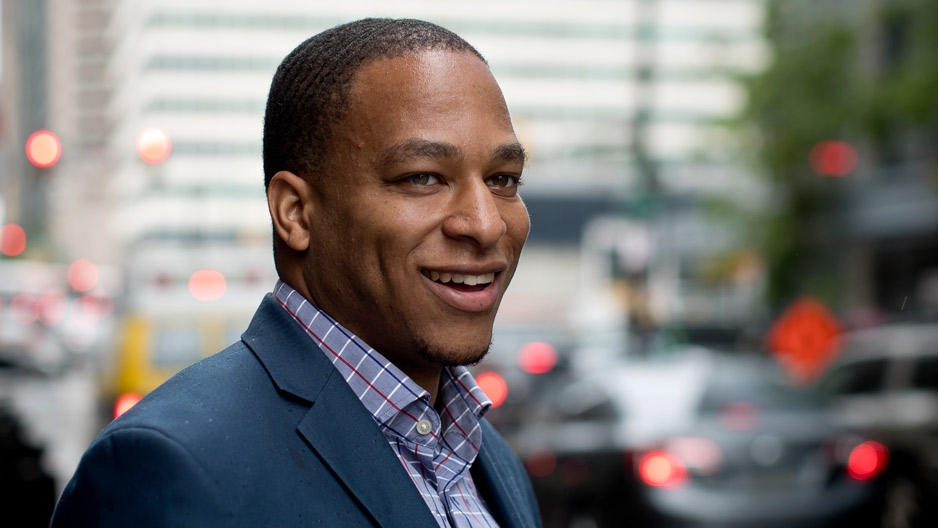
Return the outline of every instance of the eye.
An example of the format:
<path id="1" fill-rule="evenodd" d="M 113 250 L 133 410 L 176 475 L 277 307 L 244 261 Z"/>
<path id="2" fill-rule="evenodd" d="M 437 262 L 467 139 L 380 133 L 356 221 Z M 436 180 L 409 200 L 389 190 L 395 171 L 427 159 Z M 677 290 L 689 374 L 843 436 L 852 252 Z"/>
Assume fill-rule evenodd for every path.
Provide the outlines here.
<path id="1" fill-rule="evenodd" d="M 418 186 L 426 186 L 436 184 L 440 182 L 439 178 L 436 175 L 428 173 L 417 173 L 419 174 L 414 174 L 407 177 L 403 180 L 407 183 Z"/>
<path id="2" fill-rule="evenodd" d="M 521 177 L 507 174 L 497 174 L 492 176 L 486 180 L 487 185 L 495 189 L 504 190 L 508 190 L 508 189 L 516 191 L 516 188 L 521 185 Z"/>

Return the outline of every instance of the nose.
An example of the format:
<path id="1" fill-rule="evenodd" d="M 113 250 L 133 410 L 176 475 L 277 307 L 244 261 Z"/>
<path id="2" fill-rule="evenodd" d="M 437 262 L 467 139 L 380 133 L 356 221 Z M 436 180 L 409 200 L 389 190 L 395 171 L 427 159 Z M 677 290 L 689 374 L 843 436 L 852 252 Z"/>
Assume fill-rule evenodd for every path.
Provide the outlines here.
<path id="1" fill-rule="evenodd" d="M 462 186 L 454 191 L 447 216 L 443 223 L 443 231 L 446 236 L 453 238 L 470 240 L 476 245 L 483 248 L 494 246 L 507 231 L 507 226 L 497 202 L 498 198 L 493 194 L 484 181 L 479 180 L 469 185 Z"/>

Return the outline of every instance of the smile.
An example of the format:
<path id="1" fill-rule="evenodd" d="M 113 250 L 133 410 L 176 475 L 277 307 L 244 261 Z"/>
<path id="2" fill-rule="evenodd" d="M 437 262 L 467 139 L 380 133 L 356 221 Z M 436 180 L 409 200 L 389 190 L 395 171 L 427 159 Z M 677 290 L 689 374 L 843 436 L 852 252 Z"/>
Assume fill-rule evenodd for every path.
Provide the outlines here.
<path id="1" fill-rule="evenodd" d="M 460 284 L 468 286 L 484 286 L 494 282 L 494 273 L 487 273 L 479 275 L 462 274 L 445 272 L 430 271 L 424 270 L 422 273 L 431 280 L 443 284 Z"/>
<path id="2" fill-rule="evenodd" d="M 430 291 L 446 304 L 461 312 L 477 313 L 490 311 L 496 308 L 501 297 L 501 290 L 495 278 L 500 275 L 501 269 L 480 273 L 458 273 L 451 271 L 428 270 L 424 269 L 420 271 L 425 278 Z"/>

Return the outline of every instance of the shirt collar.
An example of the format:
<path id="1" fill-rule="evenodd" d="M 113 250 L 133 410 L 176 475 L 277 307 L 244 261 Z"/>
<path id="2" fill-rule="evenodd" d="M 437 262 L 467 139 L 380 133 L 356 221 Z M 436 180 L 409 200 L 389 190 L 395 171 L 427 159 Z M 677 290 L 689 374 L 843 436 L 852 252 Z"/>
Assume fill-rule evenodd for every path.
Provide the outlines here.
<path id="1" fill-rule="evenodd" d="M 378 423 L 387 426 L 393 424 L 400 430 L 403 424 L 410 424 L 426 418 L 433 422 L 435 439 L 441 434 L 445 437 L 453 434 L 465 436 L 468 441 L 460 442 L 476 452 L 481 443 L 478 421 L 492 405 L 467 368 L 462 366 L 445 368 L 438 397 L 442 399 L 442 417 L 429 404 L 429 393 L 378 352 L 306 299 L 286 283 L 278 281 L 273 295 L 305 330 L 343 377 Z M 409 437 L 412 430 L 399 432 Z"/>

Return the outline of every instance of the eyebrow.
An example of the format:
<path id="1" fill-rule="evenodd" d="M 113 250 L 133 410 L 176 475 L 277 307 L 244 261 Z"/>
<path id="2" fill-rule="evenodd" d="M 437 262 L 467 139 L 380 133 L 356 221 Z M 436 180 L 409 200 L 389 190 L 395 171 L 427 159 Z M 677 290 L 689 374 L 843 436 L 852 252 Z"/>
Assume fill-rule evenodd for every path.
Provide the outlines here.
<path id="1" fill-rule="evenodd" d="M 433 141 L 416 138 L 412 138 L 392 146 L 385 150 L 381 155 L 379 160 L 381 165 L 385 166 L 395 163 L 399 163 L 414 159 L 428 158 L 433 159 L 447 159 L 455 161 L 461 161 L 465 158 L 462 149 L 450 143 Z M 493 158 L 502 161 L 525 163 L 526 159 L 526 154 L 521 144 L 517 142 L 498 146 L 494 151 Z"/>
<path id="2" fill-rule="evenodd" d="M 527 156 L 523 147 L 520 143 L 516 142 L 510 144 L 502 145 L 496 148 L 494 158 L 500 160 L 510 162 L 517 162 L 524 166 L 527 160 Z"/>

